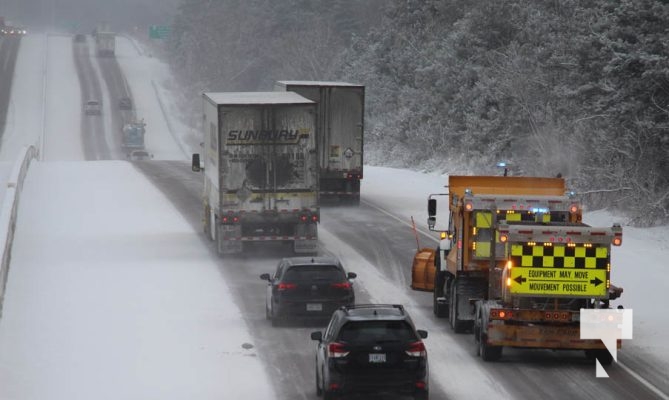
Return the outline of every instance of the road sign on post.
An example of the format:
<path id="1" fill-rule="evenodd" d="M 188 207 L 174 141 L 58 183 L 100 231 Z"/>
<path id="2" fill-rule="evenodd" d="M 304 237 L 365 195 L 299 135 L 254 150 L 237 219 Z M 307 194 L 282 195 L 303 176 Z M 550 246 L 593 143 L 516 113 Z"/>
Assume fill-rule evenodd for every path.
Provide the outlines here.
<path id="1" fill-rule="evenodd" d="M 170 28 L 167 26 L 153 25 L 149 27 L 149 38 L 152 39 L 164 39 L 168 37 L 170 32 Z"/>

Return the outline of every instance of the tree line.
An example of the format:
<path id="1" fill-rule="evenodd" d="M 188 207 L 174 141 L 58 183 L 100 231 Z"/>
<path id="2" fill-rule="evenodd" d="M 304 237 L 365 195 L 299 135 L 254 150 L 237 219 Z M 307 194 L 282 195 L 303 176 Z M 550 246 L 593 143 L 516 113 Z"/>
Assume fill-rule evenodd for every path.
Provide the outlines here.
<path id="1" fill-rule="evenodd" d="M 509 161 L 512 173 L 535 176 L 563 176 L 591 207 L 607 207 L 627 211 L 633 224 L 646 226 L 669 222 L 669 1 L 655 0 L 299 0 L 182 0 L 174 25 L 170 48 L 171 60 L 196 103 L 201 91 L 270 90 L 277 79 L 342 80 L 366 85 L 366 157 L 368 163 L 422 168 L 458 174 L 495 172 L 492 167 L 497 161 Z"/>

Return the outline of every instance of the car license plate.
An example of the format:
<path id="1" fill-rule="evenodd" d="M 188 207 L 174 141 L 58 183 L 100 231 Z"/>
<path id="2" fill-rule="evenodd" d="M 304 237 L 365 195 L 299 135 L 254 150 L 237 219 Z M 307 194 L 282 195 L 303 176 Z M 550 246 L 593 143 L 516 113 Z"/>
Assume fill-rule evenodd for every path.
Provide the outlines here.
<path id="1" fill-rule="evenodd" d="M 306 306 L 306 310 L 309 311 L 322 311 L 322 304 L 320 303 L 308 303 Z"/>
<path id="2" fill-rule="evenodd" d="M 385 363 L 386 361 L 386 354 L 384 353 L 370 353 L 369 356 L 369 363 Z"/>

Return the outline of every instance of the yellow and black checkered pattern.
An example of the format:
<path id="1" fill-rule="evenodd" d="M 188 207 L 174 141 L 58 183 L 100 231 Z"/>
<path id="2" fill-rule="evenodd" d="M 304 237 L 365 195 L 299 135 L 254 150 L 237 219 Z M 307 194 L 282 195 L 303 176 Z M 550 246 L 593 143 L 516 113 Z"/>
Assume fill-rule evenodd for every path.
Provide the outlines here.
<path id="1" fill-rule="evenodd" d="M 542 214 L 540 219 L 537 218 L 535 214 L 530 212 L 516 211 L 510 210 L 506 212 L 502 211 L 503 215 L 497 219 L 504 219 L 508 222 L 514 222 L 529 221 L 547 223 L 551 223 L 551 213 Z"/>
<path id="2" fill-rule="evenodd" d="M 601 269 L 606 269 L 609 263 L 609 253 L 607 247 L 598 247 L 593 245 L 592 247 L 578 246 L 573 247 L 562 245 L 546 245 L 538 244 L 534 245 L 524 244 L 511 244 L 511 257 L 514 267 L 535 267 L 578 268 Z"/>

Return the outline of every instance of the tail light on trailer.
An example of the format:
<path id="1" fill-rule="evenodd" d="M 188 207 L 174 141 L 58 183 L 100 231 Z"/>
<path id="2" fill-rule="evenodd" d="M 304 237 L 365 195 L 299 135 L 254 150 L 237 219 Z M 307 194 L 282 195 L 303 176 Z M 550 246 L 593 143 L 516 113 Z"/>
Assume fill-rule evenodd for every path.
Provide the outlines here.
<path id="1" fill-rule="evenodd" d="M 426 357 L 427 353 L 423 342 L 421 341 L 417 341 L 412 343 L 411 343 L 406 351 L 405 350 L 406 354 L 412 357 Z"/>
<path id="2" fill-rule="evenodd" d="M 335 342 L 328 344 L 327 351 L 328 357 L 333 358 L 341 358 L 346 357 L 349 353 L 350 352 L 346 350 L 346 346 L 343 344 Z"/>
<path id="3" fill-rule="evenodd" d="M 320 217 L 316 214 L 300 214 L 299 217 L 300 222 L 306 223 L 309 222 L 318 222 L 319 218 Z"/>
<path id="4" fill-rule="evenodd" d="M 571 313 L 567 312 L 546 312 L 545 314 L 545 318 L 546 320 L 557 321 L 563 321 L 563 322 L 572 320 L 572 316 Z"/>
<path id="5" fill-rule="evenodd" d="M 511 319 L 513 316 L 513 310 L 494 309 L 490 311 L 490 319 L 495 320 L 502 320 Z"/>
<path id="6" fill-rule="evenodd" d="M 239 223 L 240 219 L 239 216 L 235 215 L 225 215 L 221 217 L 221 222 L 225 224 L 235 223 Z"/>

